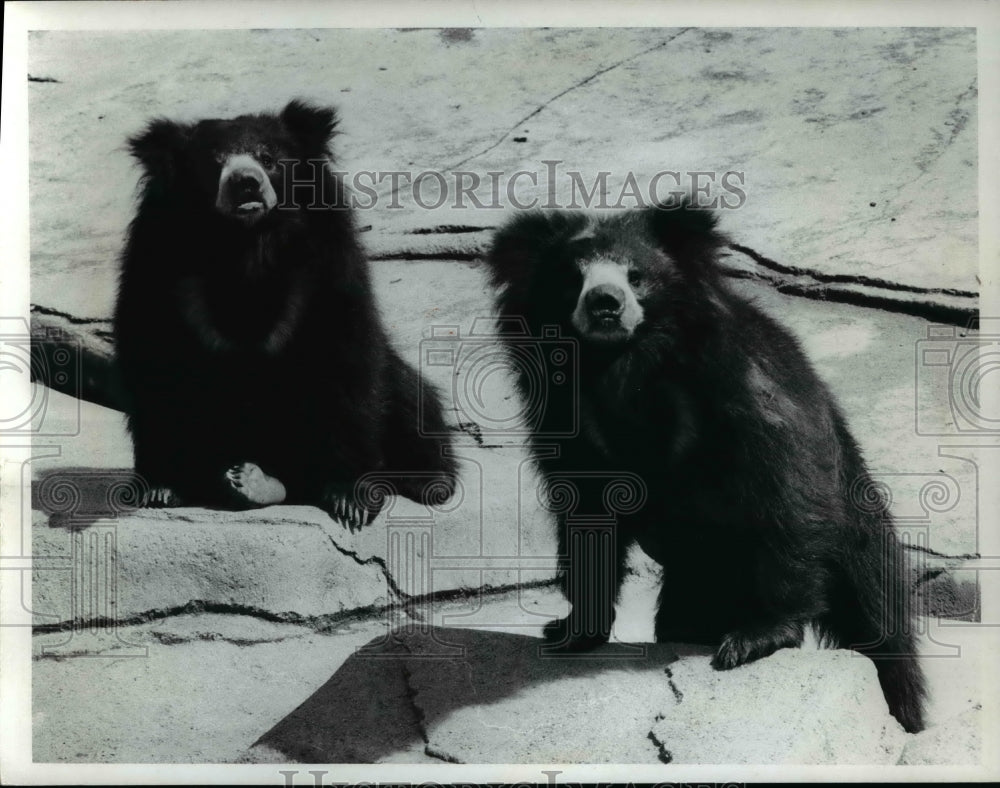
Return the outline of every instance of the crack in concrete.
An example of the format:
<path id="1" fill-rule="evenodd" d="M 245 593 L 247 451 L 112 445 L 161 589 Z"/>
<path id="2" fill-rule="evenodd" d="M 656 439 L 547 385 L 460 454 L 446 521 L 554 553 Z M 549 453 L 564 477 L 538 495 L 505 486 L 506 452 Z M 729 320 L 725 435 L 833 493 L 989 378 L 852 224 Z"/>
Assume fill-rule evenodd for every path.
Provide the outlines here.
<path id="1" fill-rule="evenodd" d="M 194 600 L 182 605 L 154 609 L 116 619 L 98 616 L 48 624 L 37 624 L 32 627 L 33 634 L 43 634 L 67 631 L 72 629 L 89 627 L 108 628 L 135 626 L 179 616 L 203 613 L 212 613 L 247 616 L 274 623 L 309 624 L 308 618 L 295 613 L 278 614 L 259 608 L 236 604 L 214 603 L 201 600 Z"/>
<path id="2" fill-rule="evenodd" d="M 426 722 L 426 713 L 417 702 L 417 691 L 412 684 L 412 671 L 404 658 L 400 664 L 402 676 L 405 688 L 405 696 L 414 718 L 414 722 L 424 744 L 424 755 L 447 763 L 460 764 L 464 762 L 431 745 L 427 731 Z M 412 656 L 412 651 L 406 642 L 397 638 L 391 638 L 408 654 Z"/>
<path id="3" fill-rule="evenodd" d="M 252 606 L 196 600 L 180 605 L 154 609 L 116 619 L 101 617 L 82 618 L 49 624 L 35 624 L 32 629 L 33 634 L 47 634 L 86 628 L 110 630 L 142 625 L 184 615 L 215 614 L 245 616 L 273 623 L 293 624 L 308 627 L 319 633 L 330 630 L 337 625 L 356 620 L 363 620 L 385 612 L 388 606 L 365 606 L 337 613 L 309 616 L 292 612 L 276 613 Z"/>
<path id="4" fill-rule="evenodd" d="M 406 232 L 409 234 L 417 235 L 438 234 L 460 234 L 481 232 L 494 230 L 494 227 L 466 225 L 452 225 L 444 224 L 426 228 L 417 228 Z"/>
<path id="5" fill-rule="evenodd" d="M 424 749 L 424 754 L 429 757 L 437 759 L 447 763 L 456 764 L 463 764 L 464 761 L 441 751 L 427 743 Z"/>
<path id="6" fill-rule="evenodd" d="M 937 145 L 927 145 L 923 147 L 924 155 L 915 162 L 918 174 L 896 187 L 895 192 L 896 198 L 908 188 L 926 176 L 932 166 L 943 156 L 945 152 L 954 142 L 967 125 L 970 115 L 968 111 L 961 109 L 961 104 L 968 99 L 978 97 L 977 79 L 973 79 L 968 88 L 956 97 L 953 107 L 946 117 L 943 125 L 951 127 L 946 139 L 937 129 L 931 129 L 931 134 L 937 138 Z"/>
<path id="7" fill-rule="evenodd" d="M 450 426 L 450 431 L 466 434 L 473 438 L 478 448 L 489 449 L 494 449 L 507 448 L 508 446 L 502 443 L 485 443 L 483 438 L 481 425 L 475 422 L 465 421 L 458 421 Z M 458 408 L 454 409 L 454 413 L 458 414 Z"/>
<path id="8" fill-rule="evenodd" d="M 455 425 L 458 431 L 462 432 L 472 437 L 479 447 L 483 447 L 484 443 L 481 426 L 478 423 L 470 421 L 460 421 Z"/>
<path id="9" fill-rule="evenodd" d="M 910 301 L 875 295 L 842 288 L 815 286 L 811 287 L 795 284 L 778 284 L 775 289 L 784 294 L 879 310 L 895 314 L 904 314 L 924 319 L 930 322 L 974 329 L 978 328 L 979 313 L 976 307 L 963 308 L 949 306 L 929 301 Z"/>
<path id="10" fill-rule="evenodd" d="M 670 764 L 673 760 L 673 755 L 666 747 L 664 743 L 658 738 L 651 729 L 646 736 L 654 745 L 657 749 L 657 756 L 660 761 L 665 764 Z"/>
<path id="11" fill-rule="evenodd" d="M 470 251 L 453 249 L 443 249 L 438 251 L 426 252 L 408 251 L 379 253 L 369 254 L 369 261 L 414 261 L 437 260 L 468 262 L 480 261 L 484 256 L 482 252 L 477 250 Z"/>
<path id="12" fill-rule="evenodd" d="M 683 28 L 669 38 L 619 61 L 596 71 L 583 79 L 556 94 L 519 120 L 499 137 L 495 142 L 477 153 L 472 154 L 445 169 L 454 170 L 464 165 L 470 161 L 492 151 L 505 141 L 509 136 L 526 122 L 539 114 L 557 100 L 593 81 L 599 77 L 625 64 L 666 46 L 693 28 Z"/>
<path id="13" fill-rule="evenodd" d="M 153 638 L 163 645 L 181 645 L 194 642 L 223 642 L 242 647 L 273 643 L 278 643 L 303 637 L 304 634 L 281 636 L 269 638 L 242 638 L 225 636 L 216 632 L 200 632 L 189 636 L 177 635 L 172 633 L 155 631 L 151 633 Z"/>
<path id="14" fill-rule="evenodd" d="M 946 135 L 932 128 L 931 132 L 936 138 L 937 145 L 931 145 L 925 146 L 926 155 L 915 163 L 921 174 L 902 185 L 898 191 L 910 185 L 921 178 L 941 157 L 965 128 L 970 118 L 970 112 L 962 108 L 963 103 L 978 96 L 977 79 L 973 79 L 969 86 L 955 98 L 952 108 L 945 117 L 943 125 L 950 129 Z"/>
<path id="15" fill-rule="evenodd" d="M 668 684 L 672 692 L 677 703 L 679 703 L 683 700 L 684 696 L 683 692 L 677 687 L 673 679 L 673 675 L 672 671 L 669 667 L 665 667 L 664 672 L 668 679 Z"/>
<path id="16" fill-rule="evenodd" d="M 743 245 L 731 244 L 729 248 L 748 257 L 765 270 L 748 270 L 721 265 L 722 273 L 733 278 L 762 280 L 783 294 L 881 310 L 895 314 L 905 314 L 934 322 L 969 328 L 978 328 L 979 311 L 977 294 L 966 291 L 942 288 L 922 288 L 869 277 L 822 273 L 778 263 Z M 898 298 L 857 288 L 864 288 L 917 295 L 936 295 L 951 299 L 951 303 L 939 301 L 902 297 Z M 970 302 L 967 307 L 960 303 L 966 299 Z"/>
<path id="17" fill-rule="evenodd" d="M 347 623 L 366 621 L 386 613 L 398 604 L 374 605 L 361 606 L 335 613 L 308 616 L 292 612 L 276 613 L 260 608 L 238 604 L 193 600 L 182 605 L 154 609 L 115 619 L 104 617 L 81 618 L 48 624 L 33 624 L 32 633 L 37 635 L 55 633 L 90 627 L 108 630 L 141 625 L 184 615 L 196 615 L 201 613 L 246 616 L 274 623 L 284 623 L 308 627 L 321 635 Z M 414 597 L 406 597 L 405 612 L 414 617 L 416 607 L 432 602 L 446 602 L 483 596 L 498 596 L 509 592 L 543 588 L 558 584 L 556 577 L 542 580 L 493 586 L 488 584 L 476 587 L 449 589 Z"/>
<path id="18" fill-rule="evenodd" d="M 362 566 L 376 565 L 381 571 L 386 580 L 387 586 L 392 594 L 393 594 L 400 600 L 406 600 L 412 597 L 402 590 L 391 575 L 386 560 L 380 556 L 374 555 L 366 559 L 361 558 L 357 552 L 348 549 L 339 544 L 330 532 L 325 531 L 333 547 L 342 554 L 351 558 L 357 563 Z"/>
<path id="19" fill-rule="evenodd" d="M 107 318 L 83 317 L 73 315 L 57 309 L 36 304 L 30 304 L 30 313 L 62 318 L 68 322 L 77 325 L 84 325 L 99 324 L 107 326 L 110 335 L 111 320 Z"/>
<path id="20" fill-rule="evenodd" d="M 960 554 L 948 554 L 940 552 L 926 546 L 918 544 L 906 544 L 905 548 L 937 557 L 949 560 L 961 561 L 978 560 L 983 557 L 978 554 L 972 554 L 968 553 Z"/>
<path id="21" fill-rule="evenodd" d="M 900 291 L 918 294 L 934 294 L 976 298 L 978 293 L 950 288 L 926 288 L 863 275 L 837 274 L 828 274 L 818 271 L 779 263 L 744 245 L 731 243 L 728 248 L 750 257 L 754 262 L 777 273 L 813 279 L 818 283 L 840 283 L 861 285 L 896 291 Z"/>

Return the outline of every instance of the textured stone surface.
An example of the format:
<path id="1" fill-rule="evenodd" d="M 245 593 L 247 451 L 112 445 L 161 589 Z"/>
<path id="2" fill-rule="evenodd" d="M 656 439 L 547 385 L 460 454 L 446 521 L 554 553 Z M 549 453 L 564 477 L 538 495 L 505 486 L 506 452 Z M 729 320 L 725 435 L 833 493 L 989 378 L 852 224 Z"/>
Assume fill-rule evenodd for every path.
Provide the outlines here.
<path id="1" fill-rule="evenodd" d="M 843 652 L 785 651 L 742 669 L 720 674 L 709 668 L 710 649 L 678 645 L 634 646 L 651 636 L 651 621 L 643 612 L 648 573 L 628 577 L 615 633 L 620 641 L 577 661 L 539 656 L 539 626 L 565 611 L 565 603 L 555 589 L 533 589 L 424 605 L 415 611 L 424 618 L 374 616 L 354 623 L 292 625 L 245 615 L 206 613 L 172 615 L 134 626 L 35 635 L 33 672 L 35 759 L 58 762 L 356 762 L 411 763 L 592 760 L 660 764 L 665 756 L 676 762 L 890 763 L 904 741 L 915 742 L 908 762 L 965 763 L 977 752 L 979 705 L 995 665 L 981 629 L 964 628 L 933 632 L 935 639 L 962 647 L 943 659 L 940 645 L 925 643 L 925 663 L 931 695 L 926 733 L 907 737 L 888 716 L 869 661 Z M 389 622 L 398 628 L 397 638 L 386 640 Z"/>
<path id="2" fill-rule="evenodd" d="M 43 518 L 33 532 L 35 556 L 66 556 L 67 572 L 41 565 L 34 575 L 34 607 L 38 623 L 66 622 L 79 615 L 85 620 L 106 615 L 131 622 L 153 611 L 169 611 L 192 604 L 265 613 L 294 619 L 340 613 L 366 607 L 387 605 L 391 597 L 384 570 L 377 561 L 361 562 L 343 550 L 317 521 L 324 513 L 303 507 L 274 507 L 251 515 L 200 509 L 166 510 L 91 521 L 77 530 Z M 114 582 L 115 598 L 105 594 L 103 582 Z"/>
<path id="3" fill-rule="evenodd" d="M 274 624 L 247 617 L 199 615 L 155 622 L 89 638 L 77 636 L 64 646 L 65 633 L 35 636 L 36 658 L 32 666 L 34 759 L 38 762 L 172 763 L 214 763 L 240 759 L 255 738 L 293 709 L 300 698 L 316 690 L 357 647 L 372 639 L 385 625 L 380 621 L 323 634 L 300 627 Z M 61 657 L 76 648 L 87 656 Z M 47 645 L 49 656 L 40 656 Z"/>
<path id="4" fill-rule="evenodd" d="M 962 714 L 946 721 L 940 725 L 917 735 L 907 742 L 899 762 L 902 765 L 981 765 L 983 758 L 983 739 L 982 726 L 984 721 L 981 707 L 978 706 Z"/>
<path id="5" fill-rule="evenodd" d="M 675 702 L 662 710 L 663 719 L 652 726 L 654 740 L 678 763 L 859 764 L 895 764 L 908 736 L 889 713 L 871 661 L 847 651 L 809 651 L 784 649 L 769 657 L 732 671 L 713 671 L 707 659 L 686 659 L 669 668 L 668 679 L 676 689 Z"/>
<path id="6" fill-rule="evenodd" d="M 352 656 L 332 679 L 261 739 L 250 758 L 268 761 L 277 756 L 311 762 L 382 761 L 396 751 L 425 743 L 424 754 L 453 763 L 645 763 L 892 764 L 898 759 L 906 735 L 888 714 L 871 662 L 843 652 L 785 651 L 740 670 L 724 673 L 712 671 L 705 649 L 681 648 L 682 658 L 670 644 L 643 647 L 614 643 L 580 658 L 553 657 L 540 652 L 541 640 L 507 632 L 444 628 L 406 631 L 380 649 L 378 657 Z"/>
<path id="7" fill-rule="evenodd" d="M 615 29 L 476 30 L 457 40 L 438 30 L 135 31 L 112 33 L 38 33 L 31 40 L 28 72 L 60 81 L 30 84 L 33 301 L 87 316 L 107 316 L 114 290 L 114 263 L 131 206 L 136 173 L 119 145 L 151 116 L 220 117 L 282 106 L 294 92 L 341 107 L 340 164 L 348 173 L 463 169 L 477 173 L 486 183 L 477 193 L 490 204 L 489 171 L 511 174 L 522 169 L 539 174 L 537 189 L 522 177 L 515 192 L 521 201 L 548 194 L 545 160 L 561 162 L 555 190 L 561 204 L 571 202 L 569 171 L 579 171 L 588 190 L 601 171 L 609 171 L 607 203 L 614 205 L 631 172 L 643 190 L 657 171 L 744 171 L 747 202 L 739 211 L 725 211 L 723 229 L 759 253 L 780 262 L 847 276 L 863 275 L 924 287 L 978 290 L 976 236 L 977 117 L 976 41 L 973 29 Z M 375 186 L 382 198 L 359 222 L 372 227 L 365 240 L 376 255 L 469 253 L 484 244 L 484 234 L 412 235 L 412 230 L 448 225 L 491 228 L 507 215 L 504 210 L 421 209 L 404 187 L 399 209 L 389 208 L 390 182 Z M 165 80 L 143 78 L 151 51 Z M 437 195 L 428 186 L 422 200 L 432 205 Z"/>

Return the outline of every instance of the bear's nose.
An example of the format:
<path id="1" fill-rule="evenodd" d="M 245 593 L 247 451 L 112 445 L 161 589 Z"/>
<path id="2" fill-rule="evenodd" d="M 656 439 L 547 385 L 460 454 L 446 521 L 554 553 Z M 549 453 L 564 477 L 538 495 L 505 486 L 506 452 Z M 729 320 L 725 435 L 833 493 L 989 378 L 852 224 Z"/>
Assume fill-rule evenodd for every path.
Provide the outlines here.
<path id="1" fill-rule="evenodd" d="M 232 195 L 238 200 L 242 200 L 254 198 L 258 198 L 261 192 L 261 187 L 262 183 L 259 177 L 255 172 L 248 170 L 234 172 L 230 177 L 229 182 L 229 187 Z"/>
<path id="2" fill-rule="evenodd" d="M 602 284 L 594 287 L 586 294 L 584 304 L 590 315 L 597 317 L 611 317 L 620 315 L 624 308 L 625 294 L 622 289 L 614 285 Z"/>

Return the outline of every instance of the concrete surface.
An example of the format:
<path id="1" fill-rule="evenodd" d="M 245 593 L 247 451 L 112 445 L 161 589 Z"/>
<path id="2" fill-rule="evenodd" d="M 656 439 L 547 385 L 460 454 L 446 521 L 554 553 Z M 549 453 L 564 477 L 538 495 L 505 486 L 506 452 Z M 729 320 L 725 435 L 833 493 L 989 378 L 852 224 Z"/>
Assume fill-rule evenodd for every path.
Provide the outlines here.
<path id="1" fill-rule="evenodd" d="M 853 659 L 847 651 L 805 656 L 806 652 L 787 650 L 735 673 L 712 671 L 705 652 L 679 656 L 671 645 L 659 644 L 640 649 L 613 643 L 583 658 L 540 657 L 538 639 L 504 632 L 445 628 L 401 632 L 388 649 L 396 656 L 376 661 L 356 653 L 329 682 L 261 738 L 249 757 L 263 760 L 276 757 L 315 762 L 379 761 L 395 750 L 423 741 L 425 754 L 454 763 L 799 763 L 896 763 L 907 737 L 888 714 L 870 661 Z M 370 726 L 385 718 L 411 721 L 406 738 L 378 737 Z M 356 719 L 360 684 L 378 712 L 370 724 Z M 726 701 L 731 694 L 743 697 L 738 707 Z"/>
<path id="2" fill-rule="evenodd" d="M 899 764 L 906 765 L 962 764 L 979 762 L 982 758 L 983 746 L 983 716 L 981 707 L 977 706 L 931 730 L 918 734 L 905 745 Z"/>
<path id="3" fill-rule="evenodd" d="M 747 200 L 741 210 L 723 211 L 723 228 L 767 258 L 829 273 L 864 275 L 913 286 L 977 291 L 976 35 L 970 29 L 607 29 L 445 30 L 134 31 L 95 33 L 38 32 L 31 39 L 28 71 L 33 77 L 57 80 L 30 84 L 32 300 L 79 315 L 108 315 L 121 235 L 129 216 L 137 173 L 121 146 L 153 115 L 192 119 L 279 108 L 294 94 L 339 106 L 342 118 L 338 160 L 346 172 L 472 170 L 488 182 L 486 172 L 536 172 L 539 186 L 519 178 L 515 192 L 522 202 L 547 193 L 545 160 L 560 161 L 556 201 L 569 205 L 570 172 L 577 171 L 588 185 L 607 170 L 609 203 L 615 204 L 631 171 L 643 188 L 657 171 L 744 171 Z M 388 179 L 375 187 L 386 197 L 360 219 L 373 227 L 365 240 L 374 254 L 473 248 L 485 242 L 484 234 L 416 238 L 406 231 L 443 225 L 491 227 L 505 219 L 507 210 L 422 209 L 404 192 L 398 209 L 390 208 Z M 67 275 L 89 286 L 65 287 Z M 428 186 L 425 205 L 436 198 Z"/>
<path id="4" fill-rule="evenodd" d="M 893 763 L 970 764 L 980 763 L 982 670 L 992 670 L 993 661 L 966 632 L 961 659 L 925 659 L 931 694 L 927 732 L 910 737 L 888 715 L 870 661 L 844 651 L 786 650 L 736 672 L 712 672 L 707 648 L 670 644 L 648 645 L 652 622 L 636 620 L 636 605 L 621 606 L 614 642 L 588 657 L 569 659 L 540 655 L 539 625 L 564 611 L 564 602 L 554 589 L 520 589 L 423 605 L 412 617 L 402 612 L 343 622 L 275 623 L 256 616 L 205 612 L 175 615 L 97 632 L 56 632 L 35 635 L 35 759 L 40 762 L 442 763 L 508 762 L 703 763 L 889 764 Z M 635 575 L 626 582 L 626 598 L 647 584 Z"/>
<path id="5" fill-rule="evenodd" d="M 449 30 L 34 33 L 29 58 L 30 84 L 32 301 L 80 316 L 108 317 L 113 299 L 116 260 L 137 177 L 121 144 L 152 115 L 193 118 L 278 108 L 294 94 L 338 105 L 344 118 L 337 147 L 344 170 L 544 171 L 546 159 L 591 181 L 606 170 L 612 203 L 631 172 L 642 183 L 661 170 L 745 171 L 746 205 L 723 213 L 722 226 L 745 251 L 733 250 L 726 264 L 753 278 L 735 284 L 792 328 L 839 399 L 909 543 L 927 618 L 925 663 L 933 692 L 927 732 L 908 737 L 885 715 L 869 663 L 840 652 L 787 651 L 730 675 L 710 672 L 707 654 L 678 645 L 646 646 L 646 658 L 569 661 L 536 660 L 537 627 L 566 608 L 552 587 L 553 540 L 518 438 L 483 429 L 490 416 L 517 408 L 507 379 L 493 374 L 478 406 L 466 396 L 470 370 L 426 369 L 450 399 L 462 457 L 462 493 L 447 512 L 400 502 L 355 537 L 311 507 L 275 507 L 241 515 L 194 509 L 134 513 L 128 506 L 130 454 L 120 414 L 50 392 L 35 422 L 35 458 L 19 470 L 34 485 L 19 544 L 34 546 L 34 594 L 22 596 L 37 629 L 32 677 L 35 760 L 59 762 L 279 762 L 285 760 L 401 763 L 567 761 L 711 763 L 978 764 L 981 709 L 990 694 L 978 586 L 980 542 L 984 454 L 946 370 L 926 364 L 924 349 L 956 348 L 975 333 L 928 334 L 929 322 L 906 314 L 833 302 L 832 286 L 964 309 L 974 308 L 977 280 L 975 35 L 966 29 L 753 30 Z M 421 209 L 404 193 L 397 211 L 382 186 L 377 206 L 359 213 L 383 316 L 403 355 L 417 365 L 438 327 L 457 327 L 464 342 L 492 311 L 479 256 L 493 228 L 513 210 Z M 657 568 L 635 552 L 609 655 L 649 641 Z M 800 297 L 775 291 L 767 261 L 797 269 Z M 394 546 L 409 539 L 416 561 L 394 560 Z M 555 201 L 569 202 L 569 181 L 560 179 Z M 521 199 L 546 195 L 544 186 L 517 190 Z M 389 626 L 404 626 L 403 636 L 386 641 Z"/>
<path id="6" fill-rule="evenodd" d="M 310 695 L 361 645 L 375 637 L 385 624 L 375 622 L 320 634 L 311 628 L 267 622 L 251 616 L 202 614 L 178 616 L 91 637 L 89 644 L 83 633 L 74 633 L 69 642 L 76 651 L 106 656 L 67 658 L 66 633 L 37 636 L 32 678 L 36 702 L 33 717 L 33 755 L 35 762 L 178 763 L 232 762 L 240 757 L 263 730 L 282 719 L 289 699 Z"/>
<path id="7" fill-rule="evenodd" d="M 652 727 L 650 739 L 663 749 L 663 756 L 682 763 L 694 758 L 706 763 L 837 764 L 896 764 L 907 737 L 886 708 L 873 663 L 843 650 L 808 654 L 800 650 L 786 649 L 734 672 L 716 672 L 702 659 L 685 659 L 669 669 L 676 705 L 660 712 L 661 719 Z M 726 699 L 739 695 L 739 704 L 726 709 Z"/>

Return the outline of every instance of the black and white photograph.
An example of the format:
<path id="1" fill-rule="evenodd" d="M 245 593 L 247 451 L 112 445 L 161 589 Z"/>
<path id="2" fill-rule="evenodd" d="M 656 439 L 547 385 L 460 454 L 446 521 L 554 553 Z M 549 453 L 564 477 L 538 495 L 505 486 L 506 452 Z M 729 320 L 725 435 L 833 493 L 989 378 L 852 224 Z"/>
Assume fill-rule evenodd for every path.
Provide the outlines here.
<path id="1" fill-rule="evenodd" d="M 5 784 L 207 784 L 508 783 L 996 780 L 997 699 L 1000 425 L 999 187 L 1000 7 L 994 3 L 633 4 L 111 2 L 5 4 L 1 161 L 7 185 L 0 235 L 0 518 L 0 776 Z"/>

